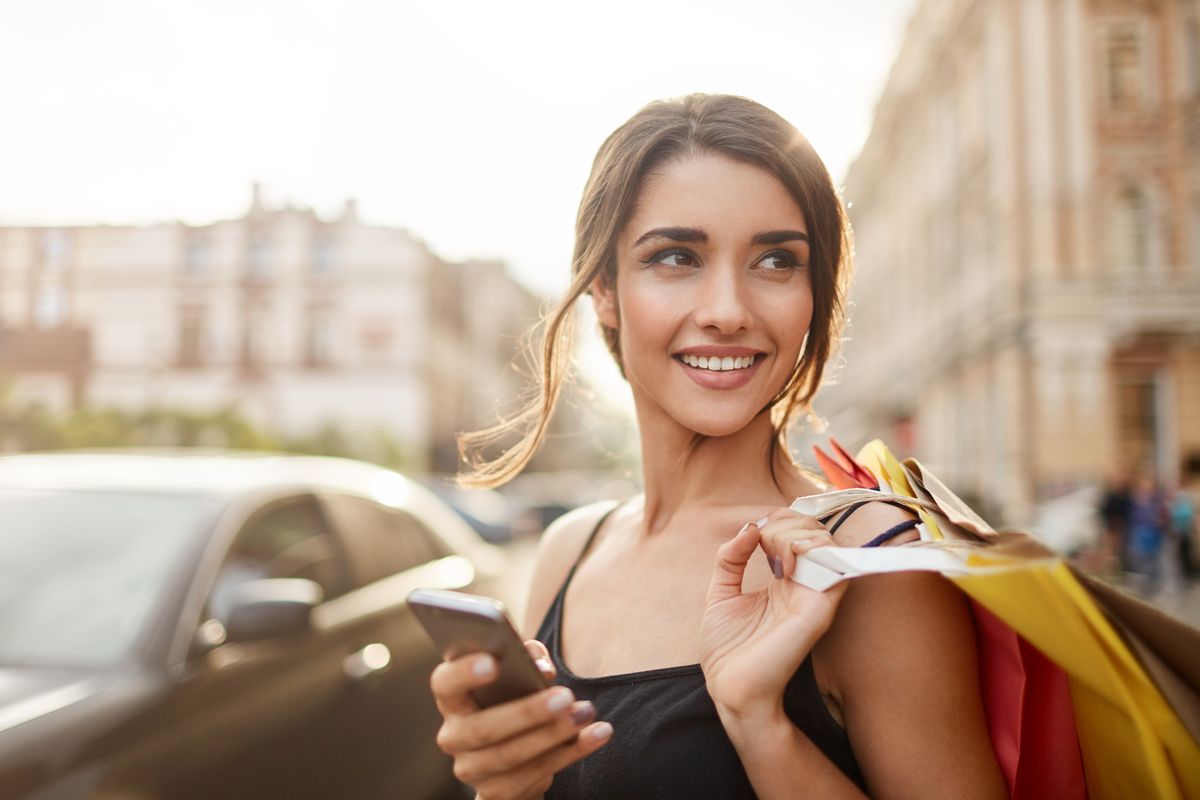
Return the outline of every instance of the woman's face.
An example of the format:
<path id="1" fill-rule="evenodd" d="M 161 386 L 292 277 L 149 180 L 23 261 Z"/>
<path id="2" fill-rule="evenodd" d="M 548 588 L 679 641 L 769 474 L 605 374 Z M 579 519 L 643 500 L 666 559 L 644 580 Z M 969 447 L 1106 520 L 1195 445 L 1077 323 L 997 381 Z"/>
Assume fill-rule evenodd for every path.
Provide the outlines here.
<path id="1" fill-rule="evenodd" d="M 812 315 L 808 231 L 803 213 L 781 182 L 757 167 L 716 154 L 702 154 L 664 165 L 644 179 L 633 215 L 616 240 L 617 278 L 615 293 L 598 287 L 592 292 L 600 322 L 618 330 L 625 371 L 641 414 L 664 415 L 695 433 L 723 437 L 741 429 L 778 394 L 794 370 Z"/>

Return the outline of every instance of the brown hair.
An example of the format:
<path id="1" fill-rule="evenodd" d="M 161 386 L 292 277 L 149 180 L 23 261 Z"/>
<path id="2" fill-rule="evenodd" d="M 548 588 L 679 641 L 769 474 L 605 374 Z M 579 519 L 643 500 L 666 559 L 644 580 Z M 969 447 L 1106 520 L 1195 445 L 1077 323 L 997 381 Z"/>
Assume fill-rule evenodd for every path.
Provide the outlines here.
<path id="1" fill-rule="evenodd" d="M 492 487 L 509 481 L 527 464 L 539 447 L 569 371 L 575 303 L 599 280 L 604 287 L 614 287 L 617 273 L 615 239 L 632 214 L 645 175 L 668 162 L 703 153 L 717 153 L 764 169 L 784 185 L 804 214 L 810 240 L 809 271 L 813 296 L 813 314 L 805 345 L 791 377 L 769 405 L 775 434 L 771 448 L 785 447 L 790 424 L 802 412 L 808 412 L 843 326 L 845 294 L 851 274 L 850 229 L 840 200 L 824 164 L 808 142 L 792 125 L 770 109 L 743 97 L 695 94 L 676 99 L 656 101 L 644 107 L 609 136 L 598 151 L 578 210 L 571 286 L 543 320 L 540 358 L 534 360 L 538 377 L 536 393 L 521 413 L 492 427 L 459 436 L 459 448 L 467 468 L 458 479 L 465 486 Z M 490 461 L 480 451 L 515 433 L 522 433 L 517 443 Z M 617 330 L 600 326 L 605 343 L 624 374 Z"/>

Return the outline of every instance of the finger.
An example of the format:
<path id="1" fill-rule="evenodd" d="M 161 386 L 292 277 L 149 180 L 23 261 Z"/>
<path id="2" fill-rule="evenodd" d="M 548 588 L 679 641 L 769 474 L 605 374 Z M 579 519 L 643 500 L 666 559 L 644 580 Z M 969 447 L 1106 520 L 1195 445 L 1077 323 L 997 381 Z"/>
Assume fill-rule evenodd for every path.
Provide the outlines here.
<path id="1" fill-rule="evenodd" d="M 574 699 L 573 693 L 566 687 L 556 686 L 513 701 L 498 704 L 469 715 L 448 719 L 439 735 L 439 745 L 448 752 L 461 752 L 475 750 L 492 745 L 568 715 Z"/>
<path id="2" fill-rule="evenodd" d="M 784 520 L 798 520 L 817 525 L 821 525 L 820 521 L 815 517 L 802 514 L 794 510 L 788 506 L 778 507 L 771 510 L 762 517 L 755 521 L 761 530 L 774 523 Z"/>
<path id="3" fill-rule="evenodd" d="M 804 540 L 830 540 L 830 535 L 827 529 L 812 517 L 795 514 L 789 517 L 783 517 L 772 521 L 762 532 L 761 545 L 769 563 L 778 558 L 778 569 L 772 562 L 772 570 L 777 577 L 784 577 L 792 574 L 795 567 L 795 553 L 790 547 L 791 541 Z"/>
<path id="4" fill-rule="evenodd" d="M 825 526 L 815 517 L 801 514 L 787 507 L 775 509 L 755 522 L 770 546 L 771 534 L 777 533 L 783 526 L 793 530 L 798 527 L 815 530 L 826 530 Z M 776 555 L 773 549 L 767 555 Z"/>
<path id="5" fill-rule="evenodd" d="M 534 660 L 540 671 L 548 680 L 552 680 L 556 675 L 556 669 L 553 663 L 548 650 L 543 643 L 535 639 L 525 640 L 524 644 L 527 651 Z"/>
<path id="6" fill-rule="evenodd" d="M 815 532 L 808 536 L 792 536 L 784 549 L 790 564 L 786 575 L 790 576 L 795 572 L 797 560 L 813 550 L 822 547 L 836 546 L 831 536 L 827 531 Z"/>
<path id="7" fill-rule="evenodd" d="M 445 717 L 455 714 L 469 714 L 478 710 L 478 706 L 469 693 L 471 689 L 485 685 L 496 679 L 496 659 L 487 653 L 472 653 L 439 664 L 433 671 L 429 682 L 440 712 Z"/>
<path id="8" fill-rule="evenodd" d="M 460 753 L 452 748 L 448 751 L 456 753 L 456 766 L 461 780 L 473 785 L 491 776 L 514 771 L 562 744 L 573 742 L 581 729 L 594 721 L 596 713 L 591 701 L 581 701 L 572 705 L 569 712 L 556 717 L 549 721 L 502 741 L 490 743 L 486 746 Z"/>
<path id="9" fill-rule="evenodd" d="M 740 595 L 746 566 L 760 539 L 758 528 L 754 523 L 746 523 L 734 537 L 719 547 L 707 599 L 709 604 Z"/>
<path id="10" fill-rule="evenodd" d="M 560 745 L 525 764 L 515 771 L 497 777 L 496 781 L 484 781 L 482 785 L 474 785 L 482 797 L 494 792 L 502 796 L 507 795 L 523 796 L 523 792 L 543 784 L 547 776 L 552 776 L 567 766 L 591 754 L 610 741 L 613 733 L 611 724 L 604 722 L 596 722 L 584 728 L 574 740 Z"/>

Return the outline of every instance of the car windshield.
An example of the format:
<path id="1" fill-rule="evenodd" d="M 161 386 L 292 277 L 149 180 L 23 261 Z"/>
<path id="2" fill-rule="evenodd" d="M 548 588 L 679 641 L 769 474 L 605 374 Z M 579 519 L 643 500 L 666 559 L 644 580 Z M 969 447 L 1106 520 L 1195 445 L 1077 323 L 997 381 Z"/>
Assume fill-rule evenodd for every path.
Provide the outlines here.
<path id="1" fill-rule="evenodd" d="M 213 522 L 220 503 L 214 498 L 198 495 L 87 491 L 43 491 L 0 489 L 0 664 L 102 667 L 113 664 L 129 651 L 158 600 L 203 527 Z"/>

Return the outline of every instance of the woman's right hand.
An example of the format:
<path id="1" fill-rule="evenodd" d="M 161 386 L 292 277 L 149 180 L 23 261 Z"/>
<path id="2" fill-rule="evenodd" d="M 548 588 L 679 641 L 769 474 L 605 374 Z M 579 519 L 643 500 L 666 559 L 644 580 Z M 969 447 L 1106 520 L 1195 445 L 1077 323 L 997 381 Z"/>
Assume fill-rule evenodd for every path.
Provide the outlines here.
<path id="1" fill-rule="evenodd" d="M 607 722 L 593 723 L 595 709 L 590 701 L 575 702 L 573 694 L 567 687 L 554 686 L 522 698 L 480 710 L 468 691 L 492 682 L 497 677 L 495 659 L 487 653 L 471 653 L 438 665 L 431 675 L 431 687 L 444 721 L 437 736 L 437 745 L 454 759 L 455 777 L 477 790 L 479 800 L 508 800 L 540 797 L 551 785 L 556 772 L 605 745 L 613 729 Z M 534 639 L 524 644 L 548 680 L 555 675 L 545 647 Z"/>

